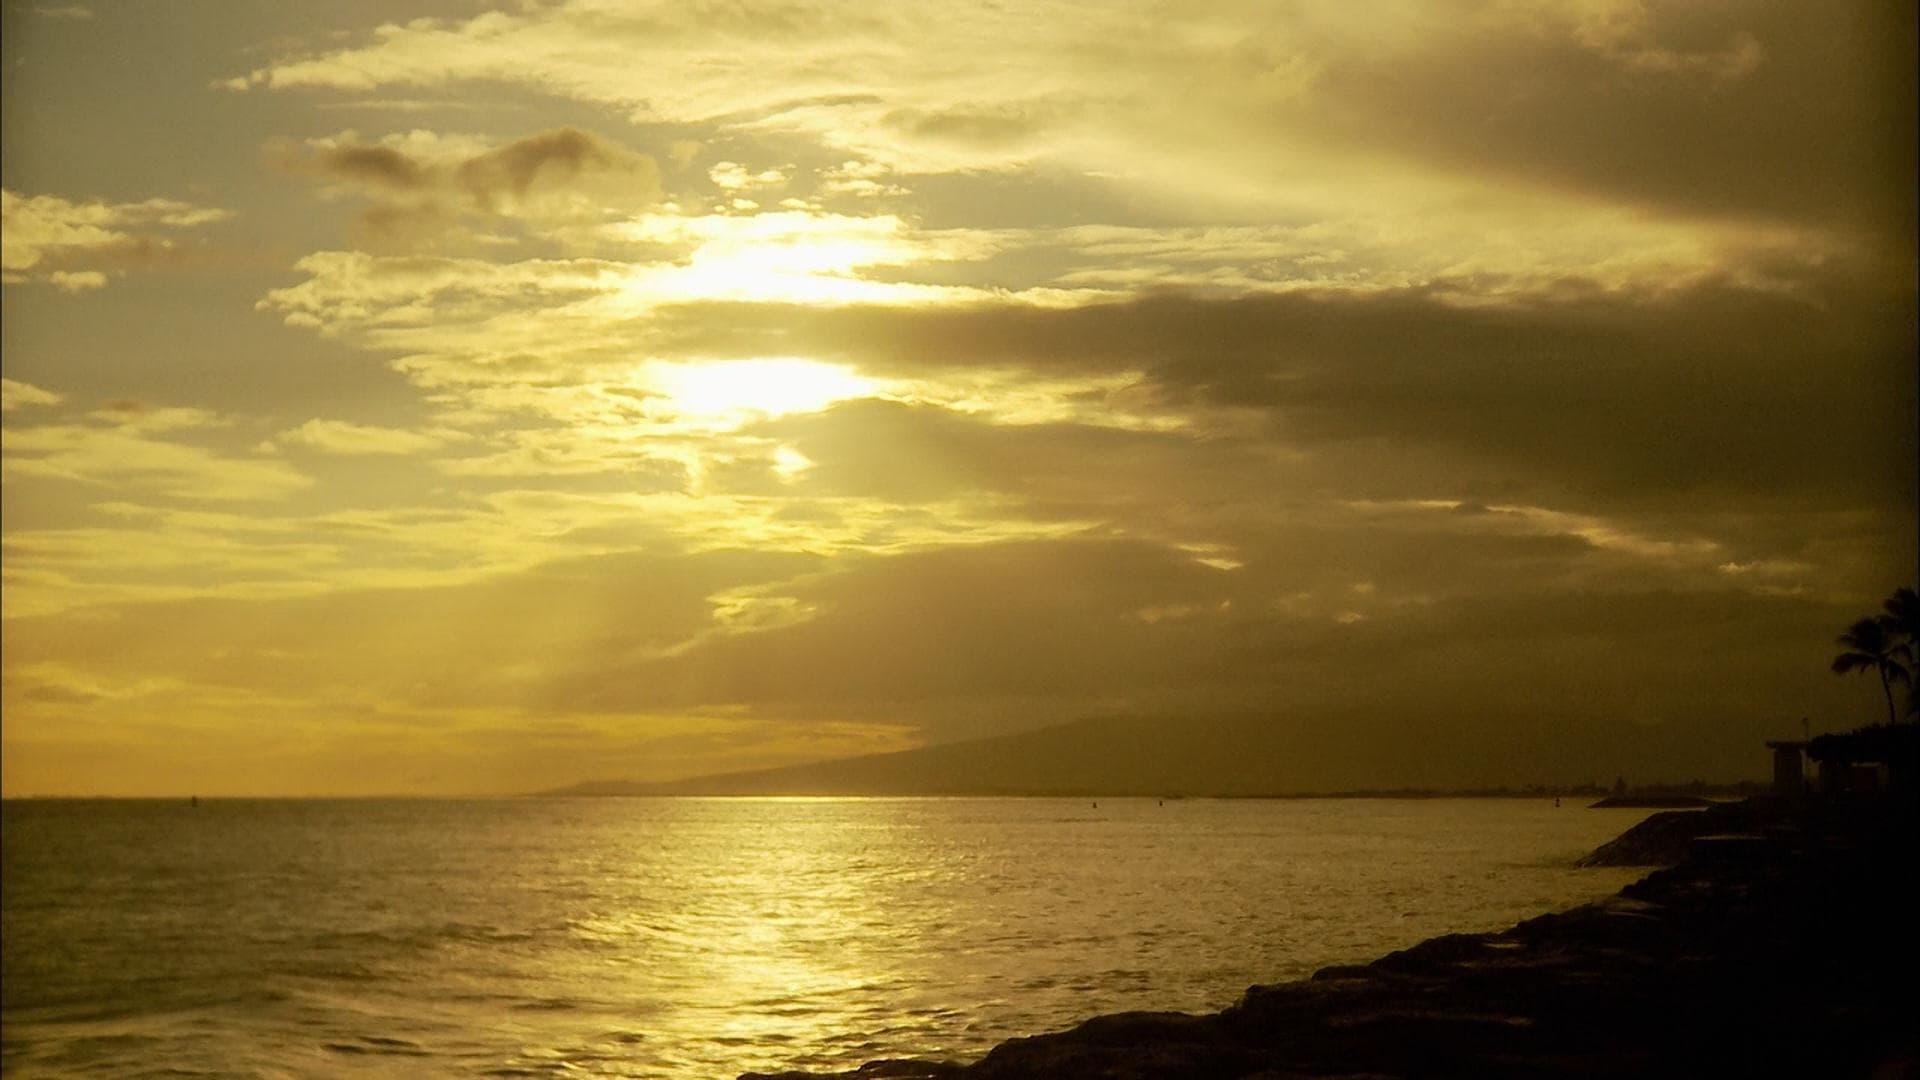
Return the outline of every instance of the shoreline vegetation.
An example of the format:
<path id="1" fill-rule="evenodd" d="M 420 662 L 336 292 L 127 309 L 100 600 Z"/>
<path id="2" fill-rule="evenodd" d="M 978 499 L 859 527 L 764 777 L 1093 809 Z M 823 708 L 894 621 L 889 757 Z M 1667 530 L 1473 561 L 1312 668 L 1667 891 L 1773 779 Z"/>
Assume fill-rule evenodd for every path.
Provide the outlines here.
<path id="1" fill-rule="evenodd" d="M 1329 967 L 1300 982 L 1249 988 L 1238 1003 L 1215 1014 L 1136 1012 L 1097 1016 L 1066 1031 L 1009 1039 L 972 1064 L 891 1058 L 836 1072 L 747 1073 L 740 1080 L 952 1080 L 1359 1077 L 1882 1076 L 1920 1076 L 1915 937 L 1916 808 L 1911 792 L 1809 800 L 1759 796 L 1700 809 L 1658 812 L 1582 859 L 1581 866 L 1661 866 L 1609 898 L 1491 932 L 1442 935 L 1366 964 Z"/>

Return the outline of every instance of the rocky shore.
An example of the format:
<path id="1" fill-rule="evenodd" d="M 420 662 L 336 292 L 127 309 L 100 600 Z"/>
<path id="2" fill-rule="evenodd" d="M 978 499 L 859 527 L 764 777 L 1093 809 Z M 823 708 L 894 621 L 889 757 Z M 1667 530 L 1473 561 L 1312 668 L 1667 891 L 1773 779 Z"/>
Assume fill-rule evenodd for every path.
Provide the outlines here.
<path id="1" fill-rule="evenodd" d="M 971 1064 L 889 1059 L 837 1074 L 749 1074 L 741 1080 L 935 1080 L 1367 1077 L 1536 1077 L 1711 1076 L 1920 1077 L 1920 984 L 1916 984 L 1916 836 L 1913 806 L 1857 801 L 1808 807 L 1752 800 L 1724 807 L 1656 815 L 1588 858 L 1617 865 L 1676 861 L 1601 902 L 1529 920 L 1502 932 L 1442 936 L 1365 965 L 1325 968 L 1306 981 L 1250 988 L 1238 1004 L 1215 1014 L 1128 1013 L 1097 1017 L 1067 1031 L 1009 1040 Z"/>

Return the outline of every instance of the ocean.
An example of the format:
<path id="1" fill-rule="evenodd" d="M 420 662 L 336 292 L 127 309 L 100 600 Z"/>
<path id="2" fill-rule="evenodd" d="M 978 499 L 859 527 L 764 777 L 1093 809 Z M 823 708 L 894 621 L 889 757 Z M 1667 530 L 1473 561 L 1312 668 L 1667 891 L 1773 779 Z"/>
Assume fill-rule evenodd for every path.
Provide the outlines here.
<path id="1" fill-rule="evenodd" d="M 1253 983 L 1298 979 L 1327 964 L 1363 961 L 1440 933 L 1489 929 L 1613 892 L 1638 872 L 1572 868 L 1571 861 L 1646 815 L 1530 800 L 642 799 L 9 801 L 0 812 L 0 1064 L 8 1077 L 501 1076 L 729 1077 L 748 1069 L 847 1067 L 882 1056 L 976 1057 L 1000 1040 L 1123 1009 L 1217 1010 Z"/>

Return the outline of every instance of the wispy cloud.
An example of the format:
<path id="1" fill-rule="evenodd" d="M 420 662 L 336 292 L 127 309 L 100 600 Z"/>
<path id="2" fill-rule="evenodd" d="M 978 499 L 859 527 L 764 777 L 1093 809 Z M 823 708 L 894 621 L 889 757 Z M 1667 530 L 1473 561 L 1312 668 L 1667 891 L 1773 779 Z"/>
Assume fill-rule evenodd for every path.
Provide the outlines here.
<path id="1" fill-rule="evenodd" d="M 217 223 L 232 216 L 228 211 L 158 197 L 137 203 L 77 202 L 53 195 L 25 196 L 10 190 L 0 193 L 0 232 L 4 237 L 4 255 L 0 260 L 8 285 L 43 280 L 71 293 L 104 286 L 108 271 L 116 272 L 130 264 L 164 257 L 178 249 L 179 239 L 173 234 Z"/>
<path id="2" fill-rule="evenodd" d="M 355 456 L 375 456 L 419 454 L 439 448 L 446 440 L 446 435 L 405 429 L 354 424 L 344 421 L 315 418 L 282 433 L 274 440 L 278 445 L 293 446 L 328 454 Z"/>
<path id="3" fill-rule="evenodd" d="M 0 379 L 0 411 L 11 412 L 18 409 L 56 405 L 63 400 L 63 395 L 26 383 L 10 379 Z"/>
<path id="4" fill-rule="evenodd" d="M 95 412 L 87 423 L 51 423 L 8 427 L 0 467 L 10 479 L 32 478 L 71 481 L 106 490 L 154 493 L 192 501 L 225 502 L 273 501 L 285 498 L 311 485 L 313 479 L 282 462 L 234 456 L 169 436 L 225 422 L 213 413 L 193 408 L 149 408 L 131 404 Z"/>

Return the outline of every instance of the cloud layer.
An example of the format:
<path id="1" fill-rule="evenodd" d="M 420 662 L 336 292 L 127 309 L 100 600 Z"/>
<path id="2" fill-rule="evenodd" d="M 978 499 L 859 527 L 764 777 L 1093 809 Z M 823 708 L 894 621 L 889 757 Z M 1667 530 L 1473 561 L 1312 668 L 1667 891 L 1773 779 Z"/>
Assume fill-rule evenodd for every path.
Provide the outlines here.
<path id="1" fill-rule="evenodd" d="M 546 787 L 600 774 L 655 779 L 916 745 L 1091 716 L 1266 726 L 1305 760 L 1402 762 L 1406 740 L 1500 749 L 1500 762 L 1441 756 L 1372 786 L 1742 774 L 1760 736 L 1864 717 L 1873 689 L 1826 676 L 1830 635 L 1913 571 L 1916 442 L 1912 13 L 1874 5 L 1487 2 L 1274 10 L 1266 5 L 643 5 L 572 1 L 212 46 L 188 98 L 166 107 L 229 156 L 155 158 L 102 186 L 100 149 L 133 134 L 103 130 L 85 152 L 42 132 L 32 185 L 10 180 L 6 197 L 5 776 L 6 791 L 470 791 Z M 53 43 L 8 95 L 71 96 Z M 107 15 L 66 29 L 111 36 Z"/>

